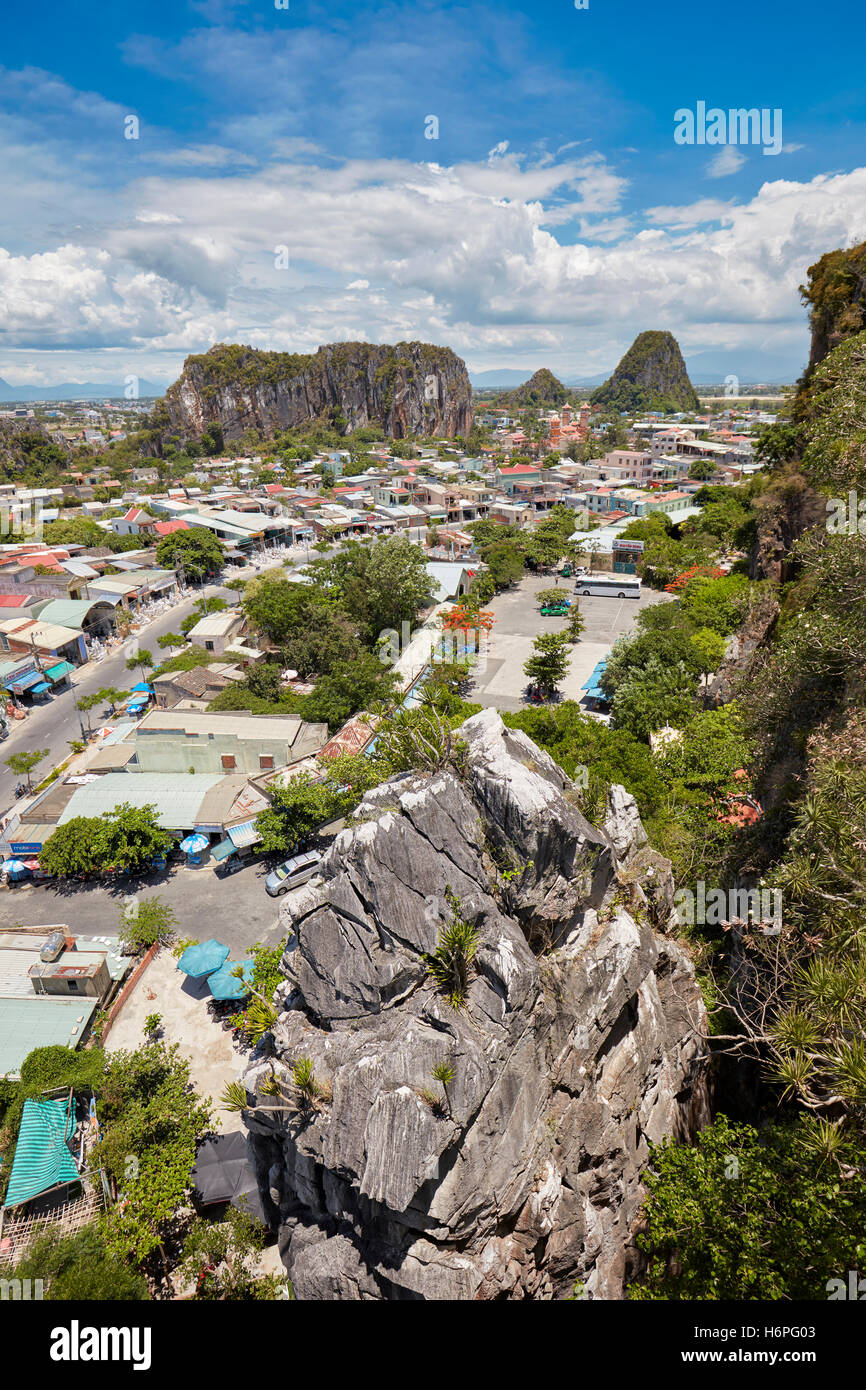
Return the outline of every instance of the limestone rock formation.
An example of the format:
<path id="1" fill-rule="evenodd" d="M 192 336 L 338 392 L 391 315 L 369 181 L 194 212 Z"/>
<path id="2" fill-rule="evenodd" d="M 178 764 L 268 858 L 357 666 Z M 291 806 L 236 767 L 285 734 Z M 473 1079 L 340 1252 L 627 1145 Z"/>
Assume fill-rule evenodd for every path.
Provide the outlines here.
<path id="1" fill-rule="evenodd" d="M 381 426 L 384 435 L 400 438 L 413 434 L 454 436 L 468 433 L 472 424 L 471 388 L 464 362 L 449 349 L 416 342 L 385 346 L 349 342 L 327 345 L 308 355 L 261 351 L 237 345 L 218 344 L 206 353 L 187 357 L 180 378 L 170 387 L 150 418 L 158 449 L 171 439 L 182 443 L 217 425 L 226 440 L 238 439 L 250 427 L 269 437 L 276 431 L 318 421 L 343 431 L 371 425 Z"/>
<path id="2" fill-rule="evenodd" d="M 640 333 L 619 363 L 611 377 L 591 394 L 590 401 L 608 410 L 638 412 L 645 410 L 689 411 L 699 409 L 699 400 L 690 381 L 678 343 L 671 333 L 664 331 L 647 331 Z"/>
<path id="3" fill-rule="evenodd" d="M 572 394 L 549 369 L 544 368 L 537 371 L 525 382 L 513 390 L 498 397 L 497 404 L 507 406 L 523 406 L 558 407 L 567 403 Z"/>
<path id="4" fill-rule="evenodd" d="M 284 956 L 278 1021 L 244 1076 L 261 1185 L 278 1199 L 281 1251 L 298 1299 L 559 1299 L 580 1279 L 591 1298 L 619 1298 L 633 1265 L 649 1142 L 692 1133 L 704 1118 L 705 1011 L 689 958 L 672 938 L 672 886 L 669 863 L 650 851 L 632 799 L 621 787 L 613 789 L 604 831 L 593 828 L 580 812 L 578 791 L 547 754 L 488 709 L 465 722 L 466 766 L 425 776 L 406 774 L 369 793 L 324 860 L 321 877 L 285 899 L 283 924 L 292 934 Z M 476 928 L 478 943 L 463 1008 L 454 1009 L 424 962 L 456 911 Z M 310 1058 L 320 1096 L 307 1103 L 293 1085 L 292 1064 Z M 445 1086 L 431 1074 L 441 1063 L 452 1070 Z M 292 1098 L 288 1108 L 272 1094 L 278 1083 Z"/>

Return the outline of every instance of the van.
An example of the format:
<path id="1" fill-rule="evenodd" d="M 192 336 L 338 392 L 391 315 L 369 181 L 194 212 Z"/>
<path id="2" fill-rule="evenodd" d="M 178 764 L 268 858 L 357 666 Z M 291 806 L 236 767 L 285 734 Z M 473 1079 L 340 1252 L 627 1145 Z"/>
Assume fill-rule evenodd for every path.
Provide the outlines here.
<path id="1" fill-rule="evenodd" d="M 266 890 L 271 897 L 281 896 L 306 882 L 316 874 L 323 859 L 322 854 L 312 851 L 294 857 L 279 865 L 267 875 L 265 882 Z"/>

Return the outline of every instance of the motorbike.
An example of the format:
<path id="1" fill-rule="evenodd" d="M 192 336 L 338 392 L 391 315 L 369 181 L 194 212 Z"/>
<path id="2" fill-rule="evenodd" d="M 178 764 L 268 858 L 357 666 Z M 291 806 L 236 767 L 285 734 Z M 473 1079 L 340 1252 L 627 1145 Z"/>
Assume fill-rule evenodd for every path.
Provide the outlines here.
<path id="1" fill-rule="evenodd" d="M 16 798 L 19 798 L 28 794 L 28 789 L 26 785 L 22 783 L 16 784 L 15 793 Z"/>

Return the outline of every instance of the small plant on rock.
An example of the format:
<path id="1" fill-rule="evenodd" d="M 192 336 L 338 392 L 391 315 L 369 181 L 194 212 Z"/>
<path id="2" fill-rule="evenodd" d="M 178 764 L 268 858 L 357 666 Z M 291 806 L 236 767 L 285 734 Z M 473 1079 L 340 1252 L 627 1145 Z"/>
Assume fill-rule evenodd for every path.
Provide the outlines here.
<path id="1" fill-rule="evenodd" d="M 479 944 L 479 934 L 476 928 L 463 917 L 459 899 L 449 886 L 444 894 L 451 912 L 451 919 L 440 933 L 435 951 L 423 957 L 428 970 L 444 993 L 455 1010 L 462 1008 L 465 1003 L 472 963 Z"/>

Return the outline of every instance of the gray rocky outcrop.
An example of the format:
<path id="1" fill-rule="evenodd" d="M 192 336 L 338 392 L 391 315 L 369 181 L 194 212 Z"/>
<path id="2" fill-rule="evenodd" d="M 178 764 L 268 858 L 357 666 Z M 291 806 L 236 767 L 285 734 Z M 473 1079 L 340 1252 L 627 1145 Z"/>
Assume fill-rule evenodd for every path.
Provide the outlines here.
<path id="1" fill-rule="evenodd" d="M 691 964 L 681 947 L 650 924 L 669 931 L 669 864 L 650 851 L 632 799 L 620 788 L 613 789 L 604 830 L 595 829 L 581 814 L 579 793 L 550 757 L 488 709 L 464 724 L 465 768 L 397 778 L 369 794 L 325 858 L 320 879 L 285 900 L 284 924 L 290 933 L 270 1056 L 259 1056 L 244 1076 L 251 1107 L 245 1112 L 263 1181 L 277 1199 L 281 1251 L 298 1299 L 426 1299 L 559 1298 L 579 1280 L 592 1298 L 618 1298 L 633 1267 L 649 1142 L 692 1133 L 704 1116 L 705 1013 Z M 476 928 L 478 946 L 463 1008 L 453 1009 L 424 964 L 456 906 Z M 292 1093 L 291 1065 L 309 1057 L 321 1094 L 314 1104 L 281 1110 L 270 1093 L 277 1082 Z M 445 1087 L 431 1076 L 440 1063 L 452 1069 Z"/>
<path id="2" fill-rule="evenodd" d="M 269 352 L 233 344 L 218 344 L 205 353 L 187 357 L 182 373 L 155 408 L 151 420 L 154 450 L 159 451 L 170 441 L 186 441 L 217 425 L 225 440 L 238 440 L 251 428 L 268 437 L 279 431 L 317 421 L 341 431 L 376 425 L 389 437 L 466 435 L 471 430 L 473 416 L 471 386 L 464 362 L 449 349 L 419 342 L 382 345 L 348 342 L 325 345 L 312 354 Z"/>

